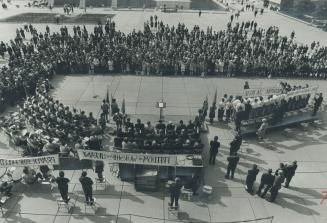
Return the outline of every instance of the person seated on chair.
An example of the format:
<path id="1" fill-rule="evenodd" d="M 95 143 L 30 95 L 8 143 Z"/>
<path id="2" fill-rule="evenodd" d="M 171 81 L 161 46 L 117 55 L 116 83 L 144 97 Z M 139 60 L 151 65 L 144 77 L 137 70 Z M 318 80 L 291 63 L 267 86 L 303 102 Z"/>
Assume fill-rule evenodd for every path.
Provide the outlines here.
<path id="1" fill-rule="evenodd" d="M 184 128 L 179 136 L 179 137 L 183 143 L 184 142 L 190 137 L 187 135 L 187 133 L 185 129 Z"/>
<path id="2" fill-rule="evenodd" d="M 68 145 L 63 143 L 62 143 L 60 147 L 60 156 L 65 157 L 69 157 L 71 149 L 70 151 L 70 149 Z"/>
<path id="3" fill-rule="evenodd" d="M 125 123 L 125 131 L 127 132 L 128 131 L 129 133 L 130 129 L 134 132 L 134 124 L 130 121 L 130 117 L 129 119 L 128 117 Z"/>
<path id="4" fill-rule="evenodd" d="M 173 135 L 175 132 L 175 125 L 171 122 L 173 121 L 169 121 L 169 122 L 166 128 L 167 135 Z"/>
<path id="5" fill-rule="evenodd" d="M 135 138 L 135 142 L 137 146 L 138 149 L 143 149 L 144 147 L 144 138 L 143 138 L 141 133 L 137 133 Z"/>
<path id="6" fill-rule="evenodd" d="M 128 128 L 126 133 L 125 131 L 125 135 L 128 139 L 132 139 L 130 140 L 134 139 L 135 136 L 133 128 Z"/>
<path id="7" fill-rule="evenodd" d="M 152 149 L 152 141 L 150 140 L 145 140 L 144 143 L 144 148 L 147 152 L 148 151 Z"/>
<path id="8" fill-rule="evenodd" d="M 122 148 L 123 137 L 115 137 L 114 140 L 114 146 L 118 148 Z"/>
<path id="9" fill-rule="evenodd" d="M 189 120 L 189 122 L 187 126 L 187 132 L 190 133 L 194 132 L 195 130 L 195 126 L 192 121 L 193 120 Z"/>
<path id="10" fill-rule="evenodd" d="M 155 127 L 157 132 L 160 132 L 162 129 L 165 133 L 166 126 L 161 119 L 160 121 L 159 119 L 159 123 L 155 126 L 157 127 Z"/>
<path id="11" fill-rule="evenodd" d="M 183 150 L 184 151 L 188 151 L 192 149 L 192 145 L 189 139 L 188 138 L 185 142 L 185 144 L 184 142 L 182 146 Z"/>
<path id="12" fill-rule="evenodd" d="M 145 128 L 143 122 L 142 124 L 140 119 L 137 119 L 137 123 L 135 125 L 135 130 L 138 134 L 139 133 L 143 134 Z"/>
<path id="13" fill-rule="evenodd" d="M 52 177 L 50 168 L 46 165 L 43 165 L 38 168 L 40 168 L 40 172 L 41 172 L 44 179 L 47 180 L 48 180 Z"/>
<path id="14" fill-rule="evenodd" d="M 153 126 L 150 121 L 148 121 L 146 126 L 145 129 L 145 133 L 148 137 L 148 135 L 153 135 L 155 132 L 155 130 Z"/>
<path id="15" fill-rule="evenodd" d="M 43 146 L 43 150 L 46 151 L 51 154 L 58 154 L 60 151 L 60 145 L 56 143 L 54 143 L 52 138 L 50 138 L 47 143 Z"/>
<path id="16" fill-rule="evenodd" d="M 35 170 L 30 168 L 31 167 L 24 167 L 23 172 L 22 180 L 27 184 L 33 184 L 37 182 L 39 178 L 40 179 L 44 179 L 43 178 L 41 173 L 36 173 L 36 171 Z"/>
<path id="17" fill-rule="evenodd" d="M 183 122 L 183 120 L 180 120 L 179 124 L 176 128 L 176 132 L 177 134 L 181 134 L 182 130 L 185 130 L 186 128 L 186 126 Z"/>
<path id="18" fill-rule="evenodd" d="M 5 181 L 6 182 L 2 182 L 0 185 L 0 193 L 4 195 L 9 197 L 10 196 L 12 195 L 11 191 L 13 187 L 13 184 L 9 182 Z"/>

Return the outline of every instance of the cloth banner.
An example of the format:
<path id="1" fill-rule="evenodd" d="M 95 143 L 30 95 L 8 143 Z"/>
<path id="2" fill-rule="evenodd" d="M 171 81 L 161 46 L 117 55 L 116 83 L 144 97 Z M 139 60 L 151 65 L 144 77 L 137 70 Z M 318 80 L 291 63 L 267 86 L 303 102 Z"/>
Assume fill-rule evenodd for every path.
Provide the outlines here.
<path id="1" fill-rule="evenodd" d="M 109 163 L 117 163 L 138 164 L 145 165 L 166 166 L 175 166 L 177 163 L 177 157 L 173 155 L 151 154 L 144 154 L 128 153 L 108 152 L 88 150 L 76 150 L 78 151 L 78 155 L 80 160 L 86 159 L 93 160 L 98 160 L 105 161 Z"/>
<path id="2" fill-rule="evenodd" d="M 303 95 L 311 94 L 311 96 L 315 96 L 314 95 L 317 91 L 318 90 L 318 86 L 314 86 L 314 87 L 305 88 L 298 90 L 293 91 L 289 91 L 287 94 L 287 97 L 291 97 Z"/>
<path id="3" fill-rule="evenodd" d="M 32 166 L 51 165 L 58 165 L 59 163 L 59 155 L 57 154 L 55 155 L 51 155 L 35 157 L 27 158 L 7 159 L 0 159 L 0 168 L 13 167 L 19 167 Z"/>
<path id="4" fill-rule="evenodd" d="M 268 87 L 270 88 L 266 88 L 248 89 L 244 90 L 243 95 L 246 98 L 250 98 L 263 96 L 272 95 L 280 95 L 282 92 L 282 88 L 274 87 Z"/>

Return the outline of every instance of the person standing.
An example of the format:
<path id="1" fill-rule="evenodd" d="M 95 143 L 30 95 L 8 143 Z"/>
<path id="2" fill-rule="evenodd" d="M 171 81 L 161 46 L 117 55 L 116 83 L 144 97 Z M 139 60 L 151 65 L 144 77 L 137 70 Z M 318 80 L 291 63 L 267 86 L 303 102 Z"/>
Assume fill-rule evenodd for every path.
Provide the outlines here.
<path id="1" fill-rule="evenodd" d="M 297 161 L 295 161 L 290 165 L 286 166 L 284 171 L 285 173 L 286 182 L 285 183 L 285 188 L 288 188 L 290 183 L 292 179 L 295 174 L 295 172 L 297 168 Z"/>
<path id="2" fill-rule="evenodd" d="M 210 124 L 213 124 L 213 121 L 215 117 L 216 108 L 216 104 L 214 102 L 213 105 L 210 107 L 209 112 L 209 116 Z"/>
<path id="3" fill-rule="evenodd" d="M 70 181 L 69 179 L 64 176 L 64 172 L 62 171 L 59 172 L 59 177 L 56 178 L 55 181 L 57 183 L 59 191 L 64 202 L 67 203 L 68 203 L 70 199 L 68 195 L 68 184 Z"/>
<path id="4" fill-rule="evenodd" d="M 179 204 L 178 203 L 181 192 L 182 185 L 181 182 L 180 178 L 176 177 L 174 182 L 171 184 L 169 189 L 170 193 L 170 198 L 171 200 L 169 204 L 170 208 L 171 206 L 172 208 L 175 203 L 175 210 L 177 210 L 179 206 Z"/>
<path id="5" fill-rule="evenodd" d="M 229 179 L 229 176 L 232 180 L 234 177 L 234 173 L 240 158 L 235 151 L 234 153 L 227 158 L 228 163 L 227 168 L 227 172 L 225 176 L 226 179 Z"/>
<path id="6" fill-rule="evenodd" d="M 210 147 L 209 154 L 210 152 L 209 160 L 209 164 L 215 165 L 213 164 L 215 164 L 216 156 L 217 156 L 220 145 L 220 142 L 218 140 L 218 136 L 216 136 L 213 138 L 215 139 L 210 142 Z"/>
<path id="7" fill-rule="evenodd" d="M 218 108 L 218 121 L 221 122 L 223 121 L 224 111 L 225 104 L 225 100 L 223 97 L 220 103 L 219 101 Z"/>
<path id="8" fill-rule="evenodd" d="M 234 121 L 235 127 L 235 131 L 240 132 L 241 130 L 241 126 L 244 114 L 244 112 L 242 108 L 243 107 L 239 107 L 237 112 L 235 114 Z"/>
<path id="9" fill-rule="evenodd" d="M 83 191 L 85 195 L 87 205 L 88 204 L 93 205 L 94 200 L 92 196 L 93 188 L 92 189 L 93 182 L 91 178 L 87 176 L 87 172 L 85 171 L 83 171 L 79 180 L 82 186 Z"/>
<path id="10" fill-rule="evenodd" d="M 259 140 L 262 140 L 265 135 L 266 131 L 268 127 L 268 123 L 266 118 L 264 118 L 263 120 L 262 118 L 262 123 L 260 127 L 257 132 L 257 133 Z"/>
<path id="11" fill-rule="evenodd" d="M 314 108 L 312 116 L 314 116 L 318 113 L 317 112 L 323 101 L 323 97 L 321 92 L 318 97 L 317 95 L 314 99 Z"/>
<path id="12" fill-rule="evenodd" d="M 270 191 L 271 193 L 271 195 L 269 199 L 270 202 L 274 202 L 277 196 L 279 191 L 281 188 L 282 183 L 284 182 L 285 178 L 283 171 L 278 171 L 277 175 L 275 177 L 274 182 L 272 186 Z"/>
<path id="13" fill-rule="evenodd" d="M 102 105 L 101 104 L 102 113 L 104 114 L 105 118 L 106 121 L 109 122 L 109 104 L 104 98 Z"/>
<path id="14" fill-rule="evenodd" d="M 258 169 L 256 164 L 254 164 L 252 169 L 248 170 L 248 172 L 246 180 L 246 188 L 247 192 L 252 193 L 253 191 L 253 186 L 256 179 L 257 174 L 259 173 L 259 169 Z"/>
<path id="15" fill-rule="evenodd" d="M 250 87 L 248 81 L 245 81 L 244 88 L 244 90 L 250 89 Z"/>
<path id="16" fill-rule="evenodd" d="M 269 189 L 271 188 L 274 182 L 275 177 L 276 176 L 272 175 L 272 169 L 269 169 L 267 173 L 264 173 L 261 177 L 261 179 L 259 187 L 257 193 L 257 195 L 261 197 L 262 198 L 264 198 Z M 261 192 L 264 187 L 264 190 L 262 194 L 261 193 Z"/>
<path id="17" fill-rule="evenodd" d="M 100 116 L 99 122 L 101 129 L 103 135 L 104 133 L 104 131 L 106 127 L 106 120 L 104 112 L 103 114 L 102 112 Z"/>
<path id="18" fill-rule="evenodd" d="M 230 155 L 234 154 L 232 153 L 237 153 L 239 150 L 242 144 L 242 135 L 239 133 L 238 133 L 230 144 Z"/>
<path id="19" fill-rule="evenodd" d="M 96 161 L 95 164 L 95 173 L 97 173 L 99 181 L 102 182 L 104 181 L 103 173 L 104 169 L 104 165 L 103 161 Z"/>

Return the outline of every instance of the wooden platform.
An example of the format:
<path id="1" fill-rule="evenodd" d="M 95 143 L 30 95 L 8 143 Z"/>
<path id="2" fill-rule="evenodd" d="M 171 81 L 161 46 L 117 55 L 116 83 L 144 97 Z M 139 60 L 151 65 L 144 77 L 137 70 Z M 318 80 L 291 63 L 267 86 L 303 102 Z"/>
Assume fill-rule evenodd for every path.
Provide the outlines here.
<path id="1" fill-rule="evenodd" d="M 302 110 L 287 112 L 284 116 L 283 121 L 272 125 L 271 126 L 270 122 L 267 130 L 272 130 L 278 128 L 286 127 L 292 125 L 307 122 L 312 122 L 323 118 L 323 111 L 318 112 L 316 116 L 312 116 L 312 112 L 313 113 L 311 109 L 300 109 Z M 253 121 L 250 123 L 241 127 L 241 132 L 243 136 L 254 134 L 256 133 L 262 122 L 258 119 L 259 120 Z"/>

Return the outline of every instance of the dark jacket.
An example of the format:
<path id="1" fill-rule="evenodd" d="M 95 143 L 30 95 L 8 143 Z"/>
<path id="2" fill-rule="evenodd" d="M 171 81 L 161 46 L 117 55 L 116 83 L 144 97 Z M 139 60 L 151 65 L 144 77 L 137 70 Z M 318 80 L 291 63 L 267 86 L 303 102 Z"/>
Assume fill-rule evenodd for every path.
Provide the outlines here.
<path id="1" fill-rule="evenodd" d="M 83 176 L 79 178 L 79 180 L 82 185 L 82 186 L 84 193 L 90 192 L 92 191 L 92 187 L 93 183 L 92 179 L 86 176 L 87 177 L 83 177 Z"/>
<path id="2" fill-rule="evenodd" d="M 259 172 L 259 169 L 250 169 L 252 170 L 248 170 L 248 172 L 246 180 L 247 182 L 251 182 L 256 180 L 256 177 Z"/>
<path id="3" fill-rule="evenodd" d="M 280 176 L 276 176 L 274 180 L 273 186 L 272 187 L 276 189 L 280 189 L 282 185 L 283 181 L 284 183 L 285 177 L 282 175 L 278 175 Z"/>
<path id="4" fill-rule="evenodd" d="M 212 153 L 217 154 L 220 146 L 220 142 L 218 141 L 211 141 L 210 144 L 210 153 Z"/>
<path id="5" fill-rule="evenodd" d="M 264 173 L 261 177 L 261 184 L 272 186 L 274 182 L 275 178 L 275 176 L 271 174 L 267 173 Z"/>
<path id="6" fill-rule="evenodd" d="M 104 163 L 101 161 L 96 161 L 95 167 L 95 171 L 96 173 L 100 173 L 104 171 Z"/>
<path id="7" fill-rule="evenodd" d="M 180 181 L 179 181 L 172 183 L 170 186 L 169 190 L 171 194 L 179 196 L 181 193 L 181 191 L 182 185 Z"/>
<path id="8" fill-rule="evenodd" d="M 228 167 L 232 168 L 236 168 L 237 164 L 239 161 L 240 157 L 236 155 L 237 156 L 229 156 L 227 159 L 228 163 Z"/>
<path id="9" fill-rule="evenodd" d="M 57 177 L 55 181 L 58 185 L 58 189 L 61 190 L 66 190 L 64 189 L 68 190 L 68 184 L 70 181 L 68 178 L 64 177 Z"/>
<path id="10" fill-rule="evenodd" d="M 288 166 L 287 166 L 284 171 L 286 179 L 288 177 L 293 177 L 295 174 L 295 172 L 297 168 L 297 164 L 293 164 Z"/>

